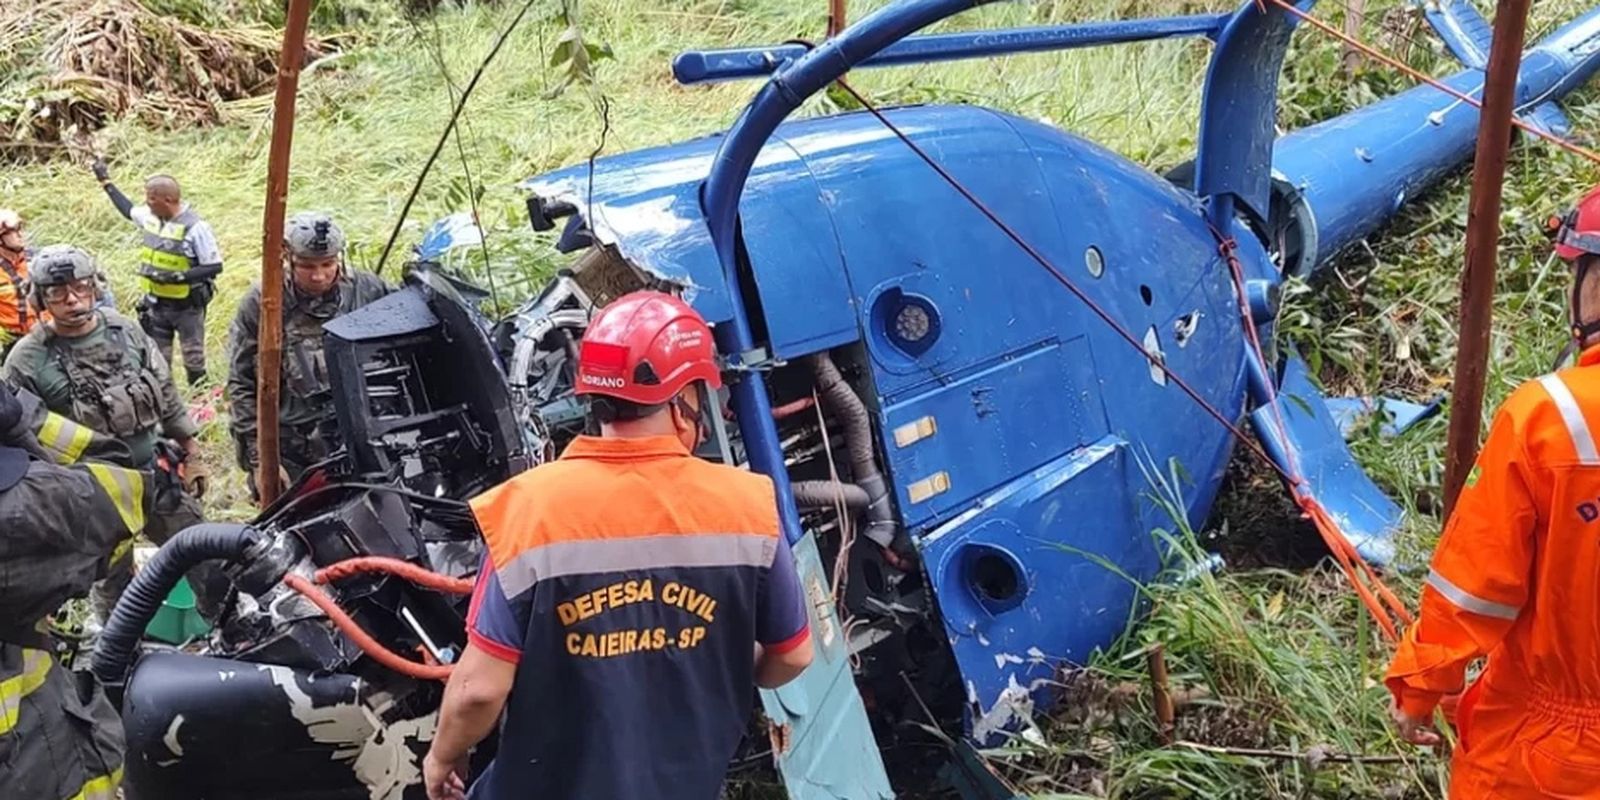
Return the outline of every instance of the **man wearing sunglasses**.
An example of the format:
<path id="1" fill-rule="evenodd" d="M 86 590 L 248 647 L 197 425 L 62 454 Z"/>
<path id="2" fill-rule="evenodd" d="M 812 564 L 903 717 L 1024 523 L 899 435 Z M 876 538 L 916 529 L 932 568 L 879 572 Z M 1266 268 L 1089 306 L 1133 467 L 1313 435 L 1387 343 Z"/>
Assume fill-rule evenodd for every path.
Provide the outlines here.
<path id="1" fill-rule="evenodd" d="M 145 532 L 157 545 L 181 528 L 202 521 L 196 498 L 204 493 L 207 479 L 198 456 L 197 430 L 175 388 L 167 364 L 151 339 L 133 321 L 97 304 L 101 294 L 98 266 L 87 252 L 72 246 L 54 245 L 38 250 L 31 265 L 29 298 L 32 312 L 48 316 L 11 349 L 0 375 L 7 384 L 36 395 L 49 410 L 88 429 L 103 432 L 123 442 L 130 451 L 130 463 L 121 466 L 151 470 L 162 458 L 183 463 L 183 491 L 173 492 L 158 508 Z M 113 567 L 111 576 L 92 594 L 92 628 L 102 623 L 132 576 L 130 557 Z"/>

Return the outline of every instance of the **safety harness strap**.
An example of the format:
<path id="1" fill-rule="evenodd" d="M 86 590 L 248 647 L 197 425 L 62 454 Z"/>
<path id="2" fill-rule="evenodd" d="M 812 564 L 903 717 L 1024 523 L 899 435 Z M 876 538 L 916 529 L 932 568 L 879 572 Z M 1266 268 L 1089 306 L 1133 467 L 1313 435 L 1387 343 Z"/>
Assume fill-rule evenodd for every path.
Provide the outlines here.
<path id="1" fill-rule="evenodd" d="M 1600 454 L 1582 411 L 1570 390 L 1557 373 L 1541 377 L 1540 382 L 1555 403 L 1572 440 L 1579 463 L 1587 466 L 1600 465 Z"/>
<path id="2" fill-rule="evenodd" d="M 1507 620 L 1515 620 L 1520 612 L 1520 608 L 1484 599 L 1472 594 L 1461 588 L 1435 570 L 1431 570 L 1425 583 L 1437 591 L 1453 604 L 1462 609 L 1477 614 Z"/>

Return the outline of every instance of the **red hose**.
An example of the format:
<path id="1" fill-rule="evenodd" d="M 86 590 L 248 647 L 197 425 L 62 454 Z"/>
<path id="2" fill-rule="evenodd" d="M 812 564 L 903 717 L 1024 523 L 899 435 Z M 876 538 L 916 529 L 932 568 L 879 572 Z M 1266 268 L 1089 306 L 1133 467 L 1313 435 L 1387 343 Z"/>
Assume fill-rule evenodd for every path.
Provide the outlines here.
<path id="1" fill-rule="evenodd" d="M 475 582 L 465 579 L 455 578 L 430 571 L 419 566 L 399 559 L 375 556 L 367 556 L 348 559 L 318 570 L 314 575 L 316 583 L 325 584 L 361 574 L 376 572 L 394 575 L 421 586 L 452 594 L 469 595 L 473 592 Z"/>
<path id="2" fill-rule="evenodd" d="M 776 407 L 771 411 L 774 419 L 781 420 L 811 408 L 816 404 L 813 397 L 807 396 Z"/>
<path id="3" fill-rule="evenodd" d="M 384 666 L 400 674 L 423 680 L 448 680 L 453 668 L 448 665 L 427 665 L 404 658 L 386 648 L 365 631 L 323 591 L 299 575 L 290 574 L 284 577 L 283 583 L 299 593 L 325 613 L 329 619 L 365 653 Z"/>

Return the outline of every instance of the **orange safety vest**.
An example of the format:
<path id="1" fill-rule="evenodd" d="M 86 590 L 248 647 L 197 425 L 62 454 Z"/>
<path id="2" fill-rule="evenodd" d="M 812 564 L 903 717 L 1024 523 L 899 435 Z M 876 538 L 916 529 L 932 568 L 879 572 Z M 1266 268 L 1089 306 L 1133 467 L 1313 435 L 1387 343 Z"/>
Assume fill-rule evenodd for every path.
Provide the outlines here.
<path id="1" fill-rule="evenodd" d="M 37 315 L 30 309 L 21 285 L 28 277 L 28 268 L 26 256 L 22 254 L 14 263 L 0 256 L 0 327 L 18 336 L 25 335 L 37 321 Z"/>
<path id="2" fill-rule="evenodd" d="M 1422 594 L 1421 615 L 1397 650 L 1385 682 L 1407 714 L 1429 716 L 1443 695 L 1461 690 L 1467 664 L 1486 654 L 1486 670 L 1461 699 L 1456 715 L 1459 743 L 1452 762 L 1451 798 L 1600 798 L 1600 437 L 1600 345 L 1583 351 L 1577 366 L 1523 384 L 1501 407 L 1436 549 Z"/>

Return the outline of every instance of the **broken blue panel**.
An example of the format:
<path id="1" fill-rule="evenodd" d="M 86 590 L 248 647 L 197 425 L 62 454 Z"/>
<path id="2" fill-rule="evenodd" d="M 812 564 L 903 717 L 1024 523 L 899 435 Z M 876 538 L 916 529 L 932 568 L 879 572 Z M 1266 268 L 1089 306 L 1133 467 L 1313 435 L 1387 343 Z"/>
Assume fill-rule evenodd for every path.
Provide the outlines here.
<path id="1" fill-rule="evenodd" d="M 1348 439 L 1352 433 L 1371 414 L 1381 414 L 1379 433 L 1386 438 L 1400 435 L 1423 420 L 1436 414 L 1442 407 L 1445 396 L 1441 394 L 1426 404 L 1419 404 L 1388 397 L 1355 397 L 1325 398 L 1324 403 L 1340 429 L 1341 435 Z"/>
<path id="2" fill-rule="evenodd" d="M 1566 137 L 1571 133 L 1572 127 L 1570 121 L 1558 105 L 1552 102 L 1545 102 L 1519 115 L 1522 120 L 1543 132 L 1559 137 Z"/>
<path id="3" fill-rule="evenodd" d="M 793 553 L 809 609 L 814 652 L 813 662 L 799 678 L 774 690 L 760 691 L 764 711 L 773 726 L 773 750 L 791 800 L 890 800 L 894 798 L 862 699 L 855 685 L 849 659 L 849 642 L 835 608 L 832 591 L 812 534 L 807 534 L 794 544 Z"/>
<path id="4" fill-rule="evenodd" d="M 957 792 L 962 800 L 1023 800 L 1023 795 L 1014 790 L 987 765 L 981 755 L 965 740 L 955 742 L 949 761 L 941 768 L 939 773 L 942 780 Z"/>
<path id="5" fill-rule="evenodd" d="M 1363 558 L 1376 565 L 1390 564 L 1396 556 L 1393 535 L 1402 520 L 1402 509 L 1386 496 L 1354 461 L 1319 389 L 1312 383 L 1304 361 L 1296 355 L 1287 362 L 1276 400 L 1251 412 L 1251 423 L 1269 457 L 1291 475 L 1297 467 L 1305 482 L 1307 492 L 1322 505 Z"/>
<path id="6" fill-rule="evenodd" d="M 1478 69 L 1486 67 L 1492 39 L 1492 26 L 1468 0 L 1428 0 L 1415 3 L 1423 8 L 1425 19 L 1445 43 L 1448 49 L 1466 66 Z"/>

